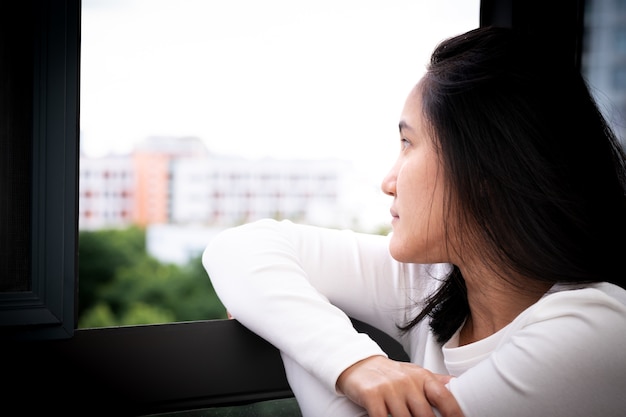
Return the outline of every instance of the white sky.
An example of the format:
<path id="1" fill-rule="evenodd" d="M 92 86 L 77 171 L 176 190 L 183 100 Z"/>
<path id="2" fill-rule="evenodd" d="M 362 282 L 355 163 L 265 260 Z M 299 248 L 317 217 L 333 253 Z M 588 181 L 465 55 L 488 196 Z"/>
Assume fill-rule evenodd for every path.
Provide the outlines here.
<path id="1" fill-rule="evenodd" d="M 407 93 L 420 77 L 429 55 L 436 43 L 444 38 L 478 26 L 480 0 L 315 0 L 311 1 L 283 0 L 82 0 L 81 125 L 83 151 L 92 156 L 130 152 L 134 143 L 152 135 L 196 136 L 202 139 L 212 152 L 254 157 L 347 159 L 382 176 L 395 157 L 398 148 L 397 121 Z"/>
<path id="2" fill-rule="evenodd" d="M 91 156 L 130 152 L 135 144 L 149 136 L 195 136 L 203 140 L 211 152 L 255 158 L 334 158 L 351 161 L 361 188 L 351 190 L 361 218 L 369 218 L 373 224 L 388 220 L 388 199 L 380 189 L 381 180 L 393 163 L 399 149 L 398 120 L 407 94 L 420 78 L 432 50 L 440 40 L 479 26 L 479 0 L 82 0 L 81 98 L 81 129 L 82 151 Z"/>

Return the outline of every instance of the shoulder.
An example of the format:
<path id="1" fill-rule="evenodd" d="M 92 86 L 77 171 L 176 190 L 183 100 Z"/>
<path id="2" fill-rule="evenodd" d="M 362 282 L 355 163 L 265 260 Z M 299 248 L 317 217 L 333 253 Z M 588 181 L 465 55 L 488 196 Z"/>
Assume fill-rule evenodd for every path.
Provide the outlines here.
<path id="1" fill-rule="evenodd" d="M 626 322 L 626 290 L 610 283 L 602 282 L 580 286 L 572 286 L 561 284 L 557 284 L 547 293 L 533 306 L 529 310 L 530 316 L 536 319 L 547 319 L 557 317 L 561 315 L 575 316 L 597 312 L 602 313 L 614 312 Z"/>
<path id="2" fill-rule="evenodd" d="M 524 334 L 539 345 L 550 344 L 563 347 L 565 350 L 591 348 L 597 352 L 604 351 L 615 353 L 615 346 L 626 346 L 626 290 L 609 283 L 597 283 L 583 286 L 574 287 L 562 285 L 557 285 L 536 303 L 525 311 L 512 323 L 507 333 Z M 626 355 L 621 354 L 626 360 Z"/>
<path id="3" fill-rule="evenodd" d="M 626 404 L 623 388 L 626 383 L 626 375 L 623 371 L 626 360 L 626 291 L 614 285 L 600 283 L 576 287 L 557 285 L 498 334 L 495 347 L 483 360 L 451 382 L 451 389 L 468 415 L 508 415 L 510 410 L 524 410 L 525 415 L 621 415 Z"/>

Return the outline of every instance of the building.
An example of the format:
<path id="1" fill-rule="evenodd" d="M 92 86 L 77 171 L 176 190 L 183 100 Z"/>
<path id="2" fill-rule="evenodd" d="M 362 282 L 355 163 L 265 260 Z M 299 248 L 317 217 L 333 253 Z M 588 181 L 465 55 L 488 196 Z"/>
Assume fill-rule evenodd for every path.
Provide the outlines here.
<path id="1" fill-rule="evenodd" d="M 166 224 L 172 221 L 171 211 L 172 199 L 176 192 L 172 185 L 173 172 L 172 167 L 178 159 L 194 160 L 192 159 L 206 160 L 209 155 L 208 151 L 200 139 L 193 137 L 184 137 L 180 138 L 155 136 L 146 139 L 136 145 L 132 154 L 133 166 L 135 177 L 135 194 L 133 216 L 133 223 L 143 227 L 153 224 Z"/>
<path id="2" fill-rule="evenodd" d="M 585 37 L 583 41 L 583 48 L 582 71 L 585 75 L 605 115 L 615 130 L 623 145 L 626 146 L 626 76 L 626 0 L 594 0 L 585 2 Z"/>
<path id="3" fill-rule="evenodd" d="M 284 218 L 316 224 L 348 226 L 355 216 L 345 196 L 354 188 L 351 165 L 343 160 L 316 160 L 246 159 L 210 154 L 198 138 L 176 138 L 152 137 L 139 144 L 130 155 L 115 155 L 97 158 L 81 157 L 80 164 L 79 228 L 84 229 L 138 225 L 143 227 L 166 224 L 226 227 L 265 217 Z"/>
<path id="4" fill-rule="evenodd" d="M 349 165 L 343 161 L 329 160 L 301 160 L 249 159 L 230 157 L 214 157 L 205 159 L 191 159 L 183 158 L 172 161 L 171 170 L 172 201 L 171 210 L 171 222 L 178 224 L 194 223 L 213 225 L 232 225 L 266 217 L 304 221 L 311 223 L 319 223 L 333 218 L 340 223 L 344 223 L 345 208 L 341 198 L 349 176 Z"/>
<path id="5" fill-rule="evenodd" d="M 107 157 L 97 158 L 87 158 L 82 155 L 80 159 L 79 196 L 79 229 L 97 229 L 107 227 L 120 227 L 127 226 L 133 223 L 136 196 L 135 183 L 135 172 L 131 157 L 127 155 L 112 155 Z"/>

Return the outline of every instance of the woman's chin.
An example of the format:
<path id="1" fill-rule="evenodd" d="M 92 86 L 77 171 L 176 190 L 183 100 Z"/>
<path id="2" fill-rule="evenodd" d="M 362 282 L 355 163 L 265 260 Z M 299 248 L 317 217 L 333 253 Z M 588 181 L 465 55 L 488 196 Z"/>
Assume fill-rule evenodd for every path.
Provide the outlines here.
<path id="1" fill-rule="evenodd" d="M 396 232 L 394 232 L 391 237 L 389 244 L 389 250 L 390 254 L 396 261 L 401 262 L 410 262 L 409 254 L 406 247 L 399 239 Z"/>

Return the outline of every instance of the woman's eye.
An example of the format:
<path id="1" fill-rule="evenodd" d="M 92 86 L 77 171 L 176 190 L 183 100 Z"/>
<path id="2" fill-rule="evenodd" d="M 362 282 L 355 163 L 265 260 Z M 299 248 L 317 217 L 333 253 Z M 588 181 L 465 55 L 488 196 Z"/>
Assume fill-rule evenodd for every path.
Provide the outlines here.
<path id="1" fill-rule="evenodd" d="M 407 148 L 410 144 L 410 143 L 407 139 L 403 138 L 401 140 L 401 150 L 403 150 Z"/>

